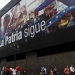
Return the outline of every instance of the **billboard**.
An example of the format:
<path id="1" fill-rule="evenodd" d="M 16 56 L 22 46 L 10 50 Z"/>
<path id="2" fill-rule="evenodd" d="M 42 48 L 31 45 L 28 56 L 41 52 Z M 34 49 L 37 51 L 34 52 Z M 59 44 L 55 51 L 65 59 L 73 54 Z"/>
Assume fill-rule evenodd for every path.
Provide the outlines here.
<path id="1" fill-rule="evenodd" d="M 1 17 L 0 22 L 0 47 L 3 47 L 8 45 L 12 43 L 20 40 L 25 39 L 25 42 L 27 42 L 31 40 L 33 39 L 31 38 L 35 38 L 35 39 L 43 36 L 43 37 L 47 35 L 50 35 L 52 33 L 65 28 L 75 25 L 75 2 L 74 0 L 70 0 L 72 1 L 70 3 L 69 0 L 64 1 L 66 0 L 22 0 L 13 7 L 6 13 Z"/>

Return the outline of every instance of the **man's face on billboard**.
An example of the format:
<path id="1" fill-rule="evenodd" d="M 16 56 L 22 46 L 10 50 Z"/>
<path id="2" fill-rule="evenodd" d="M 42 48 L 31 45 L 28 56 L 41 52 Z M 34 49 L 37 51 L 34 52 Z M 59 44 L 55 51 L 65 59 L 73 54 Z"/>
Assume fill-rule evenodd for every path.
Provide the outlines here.
<path id="1" fill-rule="evenodd" d="M 4 22 L 4 26 L 6 29 L 10 21 L 10 17 L 8 17 Z"/>

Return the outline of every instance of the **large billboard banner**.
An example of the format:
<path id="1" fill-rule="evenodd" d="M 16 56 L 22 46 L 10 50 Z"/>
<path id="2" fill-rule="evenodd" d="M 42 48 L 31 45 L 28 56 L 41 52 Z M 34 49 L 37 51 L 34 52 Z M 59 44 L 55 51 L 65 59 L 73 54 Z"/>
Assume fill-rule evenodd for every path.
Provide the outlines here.
<path id="1" fill-rule="evenodd" d="M 18 40 L 25 39 L 25 42 L 27 42 L 33 38 L 38 38 L 39 40 L 39 37 L 43 36 L 50 35 L 50 33 L 52 33 L 58 30 L 59 30 L 75 25 L 75 0 L 70 0 L 72 1 L 68 0 L 22 0 L 13 7 L 6 13 L 1 17 L 0 22 L 0 47 L 2 47 L 6 45 L 11 44 L 13 42 L 20 41 Z"/>

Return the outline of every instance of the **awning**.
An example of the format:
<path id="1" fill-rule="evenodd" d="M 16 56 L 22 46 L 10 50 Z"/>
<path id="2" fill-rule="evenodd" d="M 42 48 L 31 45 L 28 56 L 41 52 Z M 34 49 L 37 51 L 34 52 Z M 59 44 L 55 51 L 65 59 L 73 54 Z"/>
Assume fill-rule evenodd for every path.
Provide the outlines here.
<path id="1" fill-rule="evenodd" d="M 44 0 L 44 2 L 40 5 L 38 6 L 40 7 L 38 7 L 33 11 L 37 12 L 43 9 L 55 0 Z M 67 5 L 67 6 L 71 6 L 75 5 L 75 0 L 58 0 L 60 1 Z"/>

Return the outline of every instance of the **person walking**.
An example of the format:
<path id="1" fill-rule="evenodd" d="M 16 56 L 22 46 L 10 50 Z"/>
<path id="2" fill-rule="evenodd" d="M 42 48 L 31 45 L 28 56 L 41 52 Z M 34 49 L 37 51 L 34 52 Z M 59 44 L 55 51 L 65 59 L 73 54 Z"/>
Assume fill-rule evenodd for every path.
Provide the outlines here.
<path id="1" fill-rule="evenodd" d="M 65 75 L 70 75 L 70 70 L 68 66 L 67 65 L 64 69 L 64 71 Z"/>

